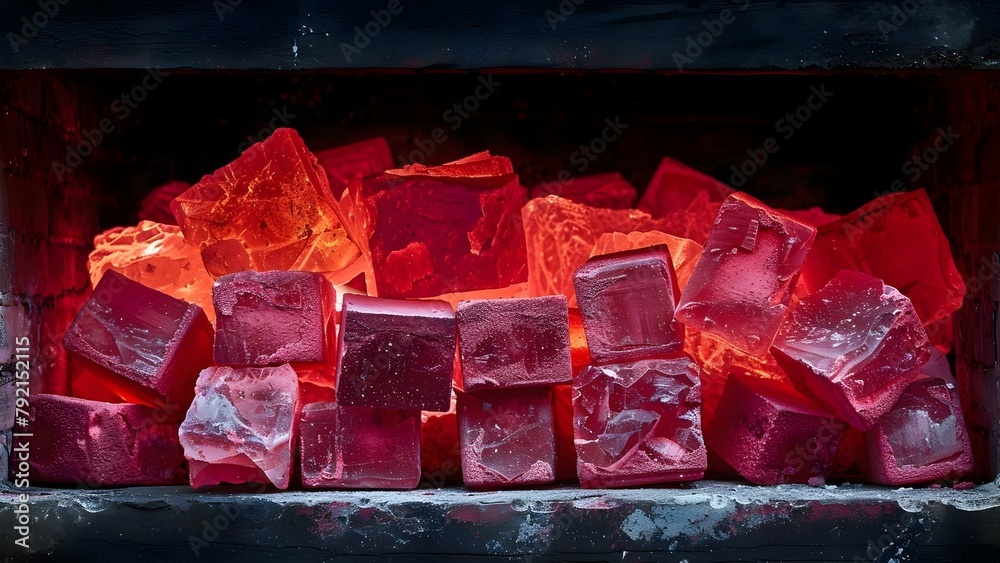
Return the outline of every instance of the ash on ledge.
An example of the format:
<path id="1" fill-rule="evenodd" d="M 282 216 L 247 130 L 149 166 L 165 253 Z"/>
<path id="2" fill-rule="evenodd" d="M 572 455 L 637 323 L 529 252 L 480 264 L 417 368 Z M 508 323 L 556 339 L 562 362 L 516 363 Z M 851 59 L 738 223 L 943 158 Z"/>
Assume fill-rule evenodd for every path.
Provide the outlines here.
<path id="1" fill-rule="evenodd" d="M 386 141 L 376 139 L 312 154 L 292 129 L 282 129 L 193 186 L 170 184 L 144 200 L 143 220 L 138 224 L 98 235 L 89 265 L 94 289 L 64 339 L 76 362 L 71 397 L 41 396 L 33 403 L 31 429 L 49 446 L 32 452 L 35 482 L 55 484 L 125 485 L 255 483 L 277 487 L 410 489 L 448 467 L 460 469 L 466 487 L 484 489 L 578 481 L 583 487 L 622 487 L 737 475 L 755 484 L 821 483 L 860 476 L 882 484 L 952 482 L 973 470 L 973 456 L 949 362 L 951 318 L 966 292 L 937 219 L 923 190 L 887 195 L 842 218 L 819 210 L 777 210 L 666 157 L 643 197 L 617 173 L 579 178 L 568 185 L 522 187 L 509 159 L 483 152 L 443 165 L 393 168 Z"/>

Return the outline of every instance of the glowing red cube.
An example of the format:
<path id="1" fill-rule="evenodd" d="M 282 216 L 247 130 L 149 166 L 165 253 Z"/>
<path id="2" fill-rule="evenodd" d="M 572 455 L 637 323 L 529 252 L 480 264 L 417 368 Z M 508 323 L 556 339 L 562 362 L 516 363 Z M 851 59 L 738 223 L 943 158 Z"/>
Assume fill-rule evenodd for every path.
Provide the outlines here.
<path id="1" fill-rule="evenodd" d="M 707 456 L 701 427 L 699 369 L 689 358 L 651 359 L 598 366 L 589 366 L 573 379 L 574 422 L 577 457 L 577 471 L 581 485 L 586 488 L 618 487 L 667 482 L 696 480 L 703 477 L 707 464 Z"/>
<path id="2" fill-rule="evenodd" d="M 191 486 L 196 488 L 226 483 L 238 484 L 249 483 L 271 484 L 280 489 L 288 488 L 292 470 L 292 447 L 296 442 L 302 404 L 297 374 L 288 364 L 276 367 L 211 367 L 203 371 L 198 378 L 195 397 L 180 428 L 180 442 L 189 461 Z"/>
<path id="3" fill-rule="evenodd" d="M 526 196 L 508 159 L 481 153 L 438 167 L 411 165 L 351 182 L 343 204 L 352 236 L 369 258 L 377 294 L 382 297 L 428 297 L 457 292 L 501 288 L 525 281 L 527 277 L 524 237 L 519 215 Z"/>
<path id="4" fill-rule="evenodd" d="M 454 373 L 454 360 L 456 348 L 456 325 L 455 314 L 450 305 L 442 301 L 397 300 L 345 294 L 340 325 L 336 391 L 337 401 L 343 405 L 399 409 L 411 409 L 443 412 L 448 410 Z"/>
<path id="5" fill-rule="evenodd" d="M 393 167 L 392 157 L 388 144 L 384 138 L 378 137 L 347 145 L 335 147 L 317 152 L 315 155 L 319 163 L 326 171 L 332 193 L 338 199 L 353 179 L 383 172 Z"/>
<path id="6" fill-rule="evenodd" d="M 825 287 L 802 299 L 782 324 L 771 350 L 773 356 L 801 391 L 811 395 L 842 419 L 861 430 L 868 430 L 877 419 L 889 410 L 929 358 L 930 343 L 911 302 L 896 289 L 869 275 L 845 270 L 841 272 Z"/>
<path id="7" fill-rule="evenodd" d="M 942 479 L 954 479 L 972 472 L 973 464 L 970 440 L 962 414 L 959 393 L 945 356 L 932 348 L 932 358 L 922 370 L 919 378 L 908 385 L 890 411 L 883 415 L 865 435 L 868 451 L 868 476 L 871 481 L 887 485 L 900 485 L 926 482 Z"/>
<path id="8" fill-rule="evenodd" d="M 149 406 L 119 403 L 107 403 L 53 395 L 41 394 L 31 396 L 28 431 L 33 435 L 29 438 L 14 438 L 15 442 L 28 442 L 30 449 L 30 482 L 75 485 L 81 487 L 183 484 L 186 479 L 183 453 L 178 442 L 178 425 L 166 421 L 175 419 L 177 415 L 164 407 L 154 408 Z M 16 462 L 16 453 L 11 459 Z"/>
<path id="9" fill-rule="evenodd" d="M 194 383 L 200 370 L 212 364 L 213 329 L 201 307 L 174 298 L 129 279 L 110 269 L 104 274 L 64 337 L 64 347 L 85 361 L 88 371 L 98 374 L 94 381 L 106 386 L 110 392 L 129 402 L 148 404 L 188 405 L 194 395 Z"/>
<path id="10" fill-rule="evenodd" d="M 386 489 L 411 489 L 417 486 L 421 477 L 420 454 L 420 412 L 345 406 L 334 403 L 312 403 L 303 407 L 300 431 L 300 454 L 303 488 Z"/>
<path id="11" fill-rule="evenodd" d="M 688 208 L 702 193 L 708 201 L 721 202 L 734 191 L 730 186 L 666 156 L 661 162 L 636 207 L 656 217 L 662 217 Z"/>
<path id="12" fill-rule="evenodd" d="M 682 293 L 676 316 L 683 324 L 698 330 L 713 333 L 738 348 L 754 355 L 763 355 L 767 350 L 788 307 L 798 274 L 815 234 L 815 228 L 800 223 L 772 209 L 746 194 L 737 191 L 723 203 L 699 261 Z"/>
<path id="13" fill-rule="evenodd" d="M 675 354 L 683 347 L 684 327 L 673 317 L 680 293 L 676 276 L 668 249 L 664 244 L 648 248 L 619 252 L 590 258 L 586 264 L 576 271 L 574 278 L 577 298 L 591 355 L 597 363 L 622 361 Z"/>
<path id="14" fill-rule="evenodd" d="M 759 378 L 742 374 L 732 374 L 728 378 L 714 418 L 708 429 L 707 439 L 709 448 L 737 471 L 745 479 L 756 484 L 808 483 L 816 485 L 824 482 L 830 470 L 832 460 L 846 428 L 845 424 L 798 392 L 786 382 Z"/>
<path id="15" fill-rule="evenodd" d="M 572 369 L 569 336 L 569 313 L 566 296 L 559 295 L 533 298 L 463 301 L 458 304 L 457 317 L 463 389 L 469 391 L 566 383 L 572 380 Z"/>
<path id="16" fill-rule="evenodd" d="M 279 271 L 259 272 L 248 271 L 227 275 L 218 279 L 213 288 L 213 300 L 215 305 L 217 324 L 214 352 L 215 363 L 219 365 L 242 366 L 261 366 L 291 364 L 298 370 L 307 369 L 330 372 L 335 360 L 335 294 L 331 283 L 320 274 L 300 271 Z"/>
<path id="17" fill-rule="evenodd" d="M 555 478 L 555 441 L 553 412 L 549 389 L 544 387 L 493 390 L 476 393 L 460 393 L 458 397 L 458 419 L 461 444 L 463 482 L 469 488 L 499 488 L 511 486 L 552 483 Z"/>
<path id="18" fill-rule="evenodd" d="M 948 347 L 951 341 L 950 319 L 952 313 L 958 309 L 966 293 L 966 287 L 956 267 L 949 244 L 925 191 L 920 190 L 882 196 L 838 220 L 826 224 L 821 227 L 802 273 L 802 282 L 808 292 L 819 290 L 844 269 L 863 272 L 881 279 L 887 284 L 898 289 L 909 298 L 933 342 Z"/>
<path id="19" fill-rule="evenodd" d="M 559 180 L 540 184 L 533 187 L 531 193 L 531 198 L 545 197 L 549 195 L 556 195 L 584 205 L 600 208 L 619 209 L 629 209 L 633 207 L 637 197 L 637 190 L 617 172 L 612 172 L 572 178 L 564 181 Z"/>

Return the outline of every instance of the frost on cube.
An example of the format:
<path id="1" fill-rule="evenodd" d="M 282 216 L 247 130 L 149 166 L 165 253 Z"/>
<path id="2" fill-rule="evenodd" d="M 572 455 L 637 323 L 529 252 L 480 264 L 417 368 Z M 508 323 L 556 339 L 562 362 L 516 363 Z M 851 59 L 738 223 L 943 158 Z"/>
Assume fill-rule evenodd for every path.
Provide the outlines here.
<path id="1" fill-rule="evenodd" d="M 845 424 L 798 392 L 787 382 L 759 378 L 742 374 L 731 374 L 728 379 L 707 436 L 709 448 L 737 471 L 745 479 L 756 484 L 809 483 L 814 485 L 823 483 L 829 473 L 833 457 L 846 428 Z"/>
<path id="2" fill-rule="evenodd" d="M 589 366 L 574 378 L 573 387 L 574 424 L 577 455 L 577 473 L 584 488 L 617 487 L 701 479 L 707 466 L 707 454 L 703 440 L 700 414 L 699 369 L 688 357 L 671 359 L 651 359 L 599 366 Z"/>
<path id="3" fill-rule="evenodd" d="M 261 366 L 291 364 L 298 370 L 306 369 L 331 372 L 335 361 L 335 295 L 331 283 L 320 274 L 300 271 L 282 271 L 256 272 L 248 271 L 224 276 L 217 281 L 213 290 L 217 321 L 214 355 L 216 364 L 235 366 Z"/>
<path id="4" fill-rule="evenodd" d="M 382 297 L 399 298 L 430 297 L 459 292 L 503 288 L 526 281 L 525 243 L 519 216 L 527 191 L 520 185 L 509 159 L 484 152 L 440 166 L 428 167 L 417 164 L 352 181 L 342 204 L 351 234 L 370 261 L 376 294 Z"/>
<path id="5" fill-rule="evenodd" d="M 788 308 L 794 286 L 815 234 L 815 228 L 799 223 L 741 192 L 737 192 L 727 198 L 723 203 L 699 261 L 681 296 L 676 317 L 688 327 L 715 334 L 740 349 L 755 355 L 764 355 Z"/>
<path id="6" fill-rule="evenodd" d="M 187 241 L 199 248 L 206 268 L 213 277 L 241 271 L 297 270 L 338 273 L 360 257 L 360 250 L 349 238 L 337 214 L 337 203 L 331 192 L 326 174 L 294 129 L 280 128 L 264 141 L 253 145 L 234 161 L 202 179 L 172 202 L 171 208 Z"/>
<path id="7" fill-rule="evenodd" d="M 249 483 L 271 484 L 280 489 L 288 488 L 292 471 L 292 448 L 296 440 L 301 408 L 300 390 L 296 373 L 288 364 L 276 367 L 211 367 L 203 371 L 198 378 L 195 397 L 180 428 L 180 441 L 189 464 L 191 485 L 196 488 L 226 483 L 238 484 Z"/>
<path id="8" fill-rule="evenodd" d="M 809 292 L 819 290 L 842 269 L 860 271 L 882 279 L 887 284 L 897 288 L 910 299 L 917 314 L 925 325 L 932 342 L 947 347 L 951 341 L 951 331 L 947 330 L 952 313 L 958 309 L 966 293 L 966 287 L 956 267 L 949 244 L 925 191 L 921 189 L 910 192 L 894 193 L 877 198 L 852 213 L 821 227 L 802 273 L 802 283 Z"/>
<path id="9" fill-rule="evenodd" d="M 456 321 L 454 312 L 449 304 L 443 301 L 399 300 L 345 294 L 340 327 L 336 391 L 337 401 L 343 405 L 401 409 L 412 409 L 443 412 L 448 410 L 455 367 Z"/>
<path id="10" fill-rule="evenodd" d="M 572 371 L 569 336 L 569 314 L 566 296 L 560 295 L 533 298 L 460 301 L 457 311 L 457 318 L 463 389 L 467 391 L 568 383 L 572 377 Z"/>
<path id="11" fill-rule="evenodd" d="M 958 390 L 945 356 L 932 347 L 931 360 L 924 366 L 918 379 L 909 384 L 889 412 L 883 415 L 865 435 L 868 451 L 868 475 L 871 481 L 887 485 L 900 485 L 926 482 L 942 479 L 955 479 L 971 472 L 973 462 L 969 437 L 962 414 Z"/>
<path id="12" fill-rule="evenodd" d="M 416 410 L 398 410 L 345 406 L 332 402 L 309 404 L 303 407 L 300 431 L 300 455 L 303 486 L 307 488 L 386 489 L 413 489 L 418 485 L 421 477 L 420 454 L 420 412 Z"/>
<path id="13" fill-rule="evenodd" d="M 683 346 L 684 328 L 673 316 L 680 292 L 668 249 L 664 244 L 649 248 L 620 252 L 592 258 L 574 274 L 576 293 L 590 353 L 596 363 L 623 361 L 678 353 Z"/>
<path id="14" fill-rule="evenodd" d="M 551 483 L 555 480 L 555 433 L 550 389 L 543 387 L 494 390 L 473 393 L 460 393 L 458 399 L 458 419 L 461 444 L 463 481 L 467 487 L 480 489 Z"/>
<path id="15" fill-rule="evenodd" d="M 898 291 L 870 275 L 844 270 L 825 287 L 802 299 L 782 324 L 772 348 L 772 354 L 800 391 L 809 394 L 848 423 L 862 430 L 868 430 L 878 418 L 889 410 L 909 383 L 916 377 L 921 366 L 929 359 L 930 347 L 927 336 L 910 301 Z"/>
<path id="16" fill-rule="evenodd" d="M 100 387 L 128 402 L 156 405 L 179 405 L 179 411 L 190 404 L 198 372 L 212 363 L 213 329 L 201 307 L 177 299 L 133 281 L 110 269 L 104 275 L 70 327 L 64 339 L 65 348 L 84 360 L 88 385 Z"/>
<path id="17" fill-rule="evenodd" d="M 118 403 L 109 403 L 52 395 L 32 395 L 28 430 L 32 435 L 30 441 L 44 446 L 32 448 L 30 454 L 30 482 L 71 485 L 82 487 L 183 484 L 186 479 L 183 453 L 179 444 L 177 424 L 165 421 L 178 418 L 163 407 Z"/>

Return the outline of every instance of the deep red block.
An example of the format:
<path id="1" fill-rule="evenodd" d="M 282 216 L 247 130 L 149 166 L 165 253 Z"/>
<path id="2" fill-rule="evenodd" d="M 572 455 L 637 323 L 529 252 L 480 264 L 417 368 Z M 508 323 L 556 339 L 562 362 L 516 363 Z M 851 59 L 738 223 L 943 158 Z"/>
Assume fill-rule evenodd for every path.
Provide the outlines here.
<path id="1" fill-rule="evenodd" d="M 420 412 L 415 410 L 405 411 L 340 405 L 336 403 L 313 403 L 305 406 L 302 411 L 299 447 L 303 488 L 381 489 L 413 489 L 418 485 L 421 476 L 420 453 Z"/>
<path id="2" fill-rule="evenodd" d="M 707 466 L 707 454 L 702 435 L 699 388 L 699 369 L 688 357 L 669 359 L 655 359 L 588 367 L 574 378 L 573 387 L 574 422 L 577 456 L 577 471 L 581 485 L 586 488 L 618 487 L 667 482 L 702 479 Z"/>
<path id="3" fill-rule="evenodd" d="M 151 221 L 168 225 L 176 225 L 177 221 L 170 208 L 172 200 L 190 188 L 190 184 L 183 181 L 174 181 L 154 188 L 141 201 L 138 216 L 140 221 Z"/>
<path id="4" fill-rule="evenodd" d="M 555 480 L 555 441 L 553 413 L 549 389 L 544 387 L 492 390 L 475 393 L 460 393 L 458 397 L 458 418 L 461 443 L 463 481 L 467 487 L 476 489 L 551 483 Z"/>
<path id="5" fill-rule="evenodd" d="M 341 203 L 352 236 L 370 260 L 375 291 L 382 297 L 429 297 L 458 292 L 502 288 L 525 281 L 527 277 L 524 237 L 518 214 L 527 196 L 508 159 L 480 153 L 462 160 L 435 167 L 415 165 L 352 181 L 347 195 Z"/>
<path id="6" fill-rule="evenodd" d="M 176 417 L 162 409 L 141 405 L 118 403 L 114 404 L 60 396 L 42 394 L 32 396 L 28 431 L 33 436 L 23 439 L 15 438 L 15 443 L 28 442 L 30 451 L 30 482 L 35 483 L 62 484 L 82 487 L 184 484 L 186 480 L 183 453 L 178 441 L 178 425 L 167 421 Z"/>
<path id="7" fill-rule="evenodd" d="M 637 205 L 637 208 L 655 217 L 661 217 L 688 208 L 700 194 L 704 194 L 709 201 L 721 202 L 734 192 L 731 187 L 666 156 L 659 165 L 651 181 Z"/>
<path id="8" fill-rule="evenodd" d="M 297 133 L 291 128 L 278 128 L 265 141 L 252 145 L 234 161 L 205 177 L 173 201 L 171 207 L 186 240 L 200 250 L 206 270 L 214 277 L 242 271 L 299 270 L 327 273 L 341 272 L 360 257 L 358 246 L 349 239 L 338 215 L 337 203 L 331 191 L 326 174 Z"/>
<path id="9" fill-rule="evenodd" d="M 457 318 L 463 387 L 468 392 L 493 389 L 566 383 L 572 378 L 567 297 L 561 295 L 534 298 L 461 301 L 457 310 Z"/>
<path id="10" fill-rule="evenodd" d="M 198 378 L 195 397 L 180 428 L 180 442 L 189 461 L 191 486 L 198 488 L 223 483 L 252 483 L 271 484 L 280 489 L 288 488 L 292 471 L 292 449 L 296 442 L 302 405 L 298 379 L 294 370 L 286 364 L 278 367 L 249 367 L 245 368 L 211 367 L 203 371 Z"/>
<path id="11" fill-rule="evenodd" d="M 155 406 L 160 403 L 188 405 L 194 395 L 194 383 L 200 370 L 212 364 L 213 329 L 201 308 L 135 282 L 110 269 L 104 274 L 64 337 L 65 348 L 90 363 L 93 371 L 101 375 L 95 380 L 126 401 Z"/>
<path id="12" fill-rule="evenodd" d="M 945 356 L 933 348 L 931 358 L 921 370 L 919 378 L 908 385 L 890 411 L 884 414 L 865 435 L 868 451 L 868 477 L 873 482 L 889 485 L 900 485 L 926 482 L 942 479 L 955 479 L 971 472 L 974 466 L 969 436 L 963 418 L 958 390 Z"/>
<path id="13" fill-rule="evenodd" d="M 823 288 L 841 269 L 854 270 L 869 274 L 898 289 L 911 300 L 933 343 L 949 349 L 952 337 L 949 322 L 952 313 L 960 307 L 966 292 L 966 287 L 955 265 L 948 242 L 925 191 L 921 189 L 910 192 L 895 193 L 879 197 L 846 216 L 821 227 L 802 272 L 802 281 L 807 291 L 812 292 Z"/>
<path id="14" fill-rule="evenodd" d="M 315 155 L 319 163 L 326 171 L 332 193 L 338 200 L 352 179 L 380 173 L 393 167 L 392 157 L 388 144 L 384 138 L 378 137 L 347 145 L 335 147 L 319 151 Z"/>
<path id="15" fill-rule="evenodd" d="M 786 483 L 800 483 L 821 484 L 828 475 L 833 457 L 846 426 L 821 407 L 797 392 L 789 383 L 732 373 L 728 378 L 716 413 L 707 435 L 708 447 L 752 483 L 770 485 Z"/>
<path id="16" fill-rule="evenodd" d="M 850 424 L 862 430 L 868 430 L 877 419 L 889 410 L 929 357 L 931 345 L 910 301 L 894 288 L 869 275 L 843 270 L 825 287 L 802 299 L 782 324 L 770 352 L 801 391 L 809 394 Z"/>
<path id="17" fill-rule="evenodd" d="M 298 370 L 308 369 L 330 373 L 335 363 L 335 317 L 336 297 L 331 283 L 320 274 L 300 271 L 281 271 L 257 272 L 247 271 L 220 277 L 213 288 L 213 299 L 216 311 L 217 327 L 214 349 L 215 363 L 219 365 L 242 366 L 259 366 L 291 364 Z"/>
<path id="18" fill-rule="evenodd" d="M 345 294 L 339 334 L 339 354 L 336 389 L 338 402 L 344 405 L 413 410 L 448 411 L 453 377 L 456 346 L 456 319 L 450 305 L 441 301 L 399 300 Z"/>
<path id="19" fill-rule="evenodd" d="M 549 195 L 556 195 L 584 205 L 600 208 L 619 209 L 629 209 L 633 207 L 637 197 L 637 190 L 617 172 L 612 172 L 570 178 L 565 181 L 558 180 L 537 185 L 531 188 L 530 192 L 531 198 L 545 197 Z"/>
<path id="20" fill-rule="evenodd" d="M 676 316 L 683 324 L 698 330 L 713 333 L 740 349 L 757 356 L 766 352 L 787 310 L 799 271 L 811 245 L 815 229 L 791 219 L 742 192 L 736 192 L 723 203 L 699 261 L 682 293 Z"/>
<path id="21" fill-rule="evenodd" d="M 680 294 L 669 251 L 664 244 L 651 247 L 591 257 L 574 275 L 575 288 L 590 353 L 595 362 L 614 362 L 675 354 L 682 349 L 685 329 L 673 316 Z"/>

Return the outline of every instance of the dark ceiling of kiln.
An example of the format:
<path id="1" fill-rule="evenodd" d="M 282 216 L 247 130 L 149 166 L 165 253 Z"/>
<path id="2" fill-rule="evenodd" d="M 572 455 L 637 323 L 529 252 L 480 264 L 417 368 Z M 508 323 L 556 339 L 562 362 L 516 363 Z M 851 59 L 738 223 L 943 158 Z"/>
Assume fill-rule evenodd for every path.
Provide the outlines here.
<path id="1" fill-rule="evenodd" d="M 511 157 L 525 185 L 554 180 L 564 169 L 575 175 L 616 169 L 642 190 L 662 156 L 673 157 L 731 184 L 740 182 L 732 173 L 773 137 L 780 147 L 741 187 L 775 204 L 791 208 L 819 205 L 836 212 L 852 210 L 903 177 L 900 169 L 908 154 L 932 132 L 922 130 L 921 111 L 928 78 L 864 75 L 707 75 L 595 74 L 585 75 L 493 74 L 493 93 L 482 87 L 477 109 L 462 117 L 452 107 L 473 95 L 486 77 L 477 74 L 391 75 L 352 76 L 293 73 L 215 75 L 171 73 L 124 119 L 118 120 L 114 102 L 141 81 L 143 75 L 132 72 L 73 73 L 65 77 L 94 90 L 100 114 L 118 122 L 101 149 L 111 164 L 102 171 L 108 193 L 101 226 L 134 223 L 139 199 L 154 186 L 172 179 L 195 181 L 238 156 L 249 138 L 282 123 L 299 130 L 313 151 L 374 136 L 386 136 L 397 162 L 402 159 L 441 163 L 484 149 Z M 792 133 L 778 121 L 808 102 L 814 87 L 832 93 L 809 117 Z M 579 146 L 590 143 L 617 116 L 626 129 L 592 160 L 579 156 Z M 438 128 L 446 140 L 428 145 Z M 97 157 L 87 166 L 102 166 Z"/>

